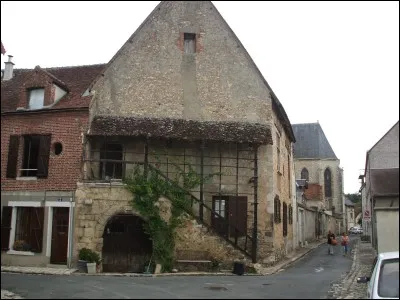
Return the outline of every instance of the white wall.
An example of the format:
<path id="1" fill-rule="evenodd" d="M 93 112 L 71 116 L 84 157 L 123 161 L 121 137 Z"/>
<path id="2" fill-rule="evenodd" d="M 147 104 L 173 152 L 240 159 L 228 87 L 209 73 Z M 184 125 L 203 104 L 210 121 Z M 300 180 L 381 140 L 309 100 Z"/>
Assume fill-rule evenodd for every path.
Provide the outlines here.
<path id="1" fill-rule="evenodd" d="M 390 251 L 399 251 L 399 210 L 376 210 L 377 228 L 377 238 L 378 246 L 377 250 L 379 254 L 380 253 Z"/>

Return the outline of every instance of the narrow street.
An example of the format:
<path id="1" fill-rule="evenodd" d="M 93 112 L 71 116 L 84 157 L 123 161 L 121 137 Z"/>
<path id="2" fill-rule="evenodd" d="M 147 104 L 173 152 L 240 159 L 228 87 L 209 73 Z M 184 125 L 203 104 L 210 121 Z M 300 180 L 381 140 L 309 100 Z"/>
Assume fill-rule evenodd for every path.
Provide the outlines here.
<path id="1" fill-rule="evenodd" d="M 328 256 L 327 251 L 327 245 L 323 244 L 295 263 L 273 275 L 263 276 L 197 276 L 179 277 L 175 276 L 161 277 L 124 277 L 102 276 L 56 276 L 1 273 L 1 289 L 11 291 L 24 298 L 57 299 L 73 299 L 84 298 L 88 299 L 101 298 L 120 299 L 157 298 L 170 299 L 193 298 L 246 298 L 283 299 L 287 298 L 308 299 L 312 298 L 316 299 L 327 298 L 332 283 L 340 280 L 341 276 L 350 270 L 352 263 L 352 256 L 344 257 L 339 253 L 340 247 L 335 247 L 335 256 Z M 353 237 L 351 243 L 358 239 Z"/>

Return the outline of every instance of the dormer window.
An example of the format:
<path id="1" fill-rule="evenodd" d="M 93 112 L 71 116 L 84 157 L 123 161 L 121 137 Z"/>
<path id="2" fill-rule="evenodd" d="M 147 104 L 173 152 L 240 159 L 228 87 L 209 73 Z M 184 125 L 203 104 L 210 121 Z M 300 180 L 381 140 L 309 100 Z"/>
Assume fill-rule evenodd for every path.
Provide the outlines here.
<path id="1" fill-rule="evenodd" d="M 44 88 L 34 88 L 36 89 L 31 89 L 29 92 L 29 109 L 39 109 L 43 108 L 44 104 Z"/>

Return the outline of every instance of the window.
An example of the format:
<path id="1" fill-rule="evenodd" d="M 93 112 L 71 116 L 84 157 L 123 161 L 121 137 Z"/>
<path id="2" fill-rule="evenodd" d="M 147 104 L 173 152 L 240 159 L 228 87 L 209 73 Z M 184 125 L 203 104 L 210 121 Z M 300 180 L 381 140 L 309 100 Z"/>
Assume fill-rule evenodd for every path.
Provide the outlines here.
<path id="1" fill-rule="evenodd" d="M 48 166 L 50 150 L 50 145 L 51 135 L 25 135 L 24 138 L 23 159 L 23 163 L 21 171 L 21 176 L 35 176 L 37 177 L 46 178 L 48 174 Z"/>
<path id="2" fill-rule="evenodd" d="M 57 142 L 53 144 L 54 152 L 55 155 L 60 155 L 62 152 L 62 144 L 59 142 Z"/>
<path id="3" fill-rule="evenodd" d="M 43 207 L 18 207 L 17 210 L 16 226 L 15 235 L 15 241 L 13 247 L 14 250 L 21 251 L 30 251 L 38 253 L 42 252 L 43 236 L 44 209 Z"/>
<path id="4" fill-rule="evenodd" d="M 275 223 L 280 223 L 281 221 L 281 216 L 280 211 L 281 205 L 280 201 L 279 196 L 276 196 L 274 200 L 274 219 Z"/>
<path id="5" fill-rule="evenodd" d="M 104 161 L 100 163 L 100 177 L 103 179 L 110 178 L 121 179 L 123 175 L 123 167 L 122 163 L 123 157 L 123 150 L 122 145 L 115 143 L 104 143 L 101 149 L 100 154 L 100 160 L 114 160 L 114 162 Z M 115 161 L 122 161 L 120 162 L 115 162 Z"/>
<path id="6" fill-rule="evenodd" d="M 33 89 L 29 90 L 29 109 L 39 109 L 43 108 L 44 104 L 44 89 L 42 88 L 36 88 L 38 89 Z"/>
<path id="7" fill-rule="evenodd" d="M 380 273 L 378 281 L 378 296 L 385 298 L 399 298 L 399 258 L 394 259 L 388 259 L 383 261 L 380 267 Z"/>
<path id="8" fill-rule="evenodd" d="M 287 236 L 288 219 L 287 217 L 288 212 L 287 207 L 287 205 L 284 201 L 283 206 L 283 236 Z"/>
<path id="9" fill-rule="evenodd" d="M 217 213 L 223 217 L 225 217 L 225 213 L 226 209 L 225 204 L 225 200 L 219 199 L 215 199 L 214 202 L 215 207 L 214 209 L 216 213 Z M 217 215 L 216 217 L 218 217 Z"/>
<path id="10" fill-rule="evenodd" d="M 291 224 L 293 224 L 293 209 L 292 205 L 289 205 L 288 216 L 289 220 L 288 218 L 288 223 Z"/>
<path id="11" fill-rule="evenodd" d="M 304 180 L 309 181 L 309 173 L 307 169 L 305 168 L 303 168 L 301 172 L 301 179 L 306 179 Z"/>
<path id="12" fill-rule="evenodd" d="M 191 54 L 196 52 L 196 34 L 192 33 L 184 33 L 184 52 L 187 54 Z"/>
<path id="13" fill-rule="evenodd" d="M 281 170 L 281 161 L 280 144 L 280 137 L 277 132 L 276 136 L 277 152 L 277 170 L 280 174 Z"/>
<path id="14" fill-rule="evenodd" d="M 331 180 L 331 172 L 329 168 L 326 168 L 325 172 L 324 173 L 324 179 L 325 193 L 325 197 L 332 197 Z"/>

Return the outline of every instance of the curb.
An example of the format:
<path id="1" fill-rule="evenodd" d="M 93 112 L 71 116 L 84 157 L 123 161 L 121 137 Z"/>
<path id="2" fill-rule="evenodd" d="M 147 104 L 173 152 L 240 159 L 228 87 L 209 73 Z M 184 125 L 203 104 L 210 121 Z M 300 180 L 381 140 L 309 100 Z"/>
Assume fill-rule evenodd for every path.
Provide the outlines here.
<path id="1" fill-rule="evenodd" d="M 25 274 L 36 275 L 42 275 L 65 276 L 102 276 L 125 277 L 154 277 L 183 276 L 239 276 L 235 274 L 231 273 L 224 272 L 212 273 L 205 272 L 197 273 L 193 272 L 183 273 L 166 273 L 154 274 L 132 273 L 97 273 L 93 274 L 73 272 L 71 273 L 60 274 L 43 272 L 39 272 L 19 270 L 1 270 L 1 273 Z M 280 270 L 287 267 L 296 261 L 300 259 L 306 255 L 313 250 L 319 247 L 326 242 L 320 242 L 320 243 L 306 250 L 305 252 L 295 256 L 288 260 L 276 266 L 271 267 L 272 271 L 262 274 L 257 274 L 249 273 L 241 275 L 242 276 L 263 276 L 272 275 L 276 273 Z"/>
<path id="2" fill-rule="evenodd" d="M 324 242 L 320 242 L 320 243 L 307 250 L 303 253 L 299 254 L 300 255 L 295 256 L 289 260 L 276 267 L 275 268 L 277 269 L 271 272 L 266 275 L 271 275 L 276 273 L 280 270 L 287 267 L 293 263 L 300 259 L 306 255 L 310 252 L 317 248 L 326 243 L 325 240 Z"/>

